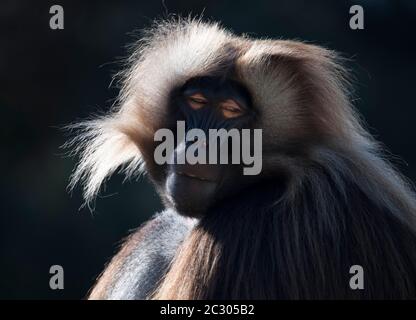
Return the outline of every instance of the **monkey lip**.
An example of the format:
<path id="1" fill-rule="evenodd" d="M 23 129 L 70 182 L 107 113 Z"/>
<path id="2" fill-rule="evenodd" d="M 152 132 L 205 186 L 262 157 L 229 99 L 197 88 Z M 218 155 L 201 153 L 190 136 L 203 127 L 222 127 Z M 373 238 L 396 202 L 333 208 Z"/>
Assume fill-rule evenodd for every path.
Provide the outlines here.
<path id="1" fill-rule="evenodd" d="M 175 172 L 168 175 L 166 182 L 166 188 L 168 199 L 179 213 L 188 216 L 197 216 L 205 212 L 210 203 L 212 202 L 216 192 L 217 187 L 217 183 L 213 181 L 202 179 L 198 176 L 191 175 L 177 172 Z"/>
<path id="2" fill-rule="evenodd" d="M 186 172 L 178 171 L 180 172 L 176 172 L 176 174 L 189 178 L 199 180 L 205 182 L 215 183 L 215 181 L 204 177 L 198 176 L 194 174 Z"/>

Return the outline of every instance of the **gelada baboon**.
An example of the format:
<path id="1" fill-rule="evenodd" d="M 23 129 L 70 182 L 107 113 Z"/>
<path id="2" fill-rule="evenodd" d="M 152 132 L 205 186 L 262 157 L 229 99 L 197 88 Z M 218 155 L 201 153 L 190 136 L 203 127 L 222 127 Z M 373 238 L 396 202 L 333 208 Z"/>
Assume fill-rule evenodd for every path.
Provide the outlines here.
<path id="1" fill-rule="evenodd" d="M 71 143 L 80 154 L 80 161 L 72 177 L 72 186 L 79 181 L 83 184 L 87 203 L 96 195 L 103 180 L 119 169 L 131 176 L 144 172 L 154 184 L 166 208 L 131 235 L 100 277 L 88 298 L 95 299 L 355 299 L 416 298 L 416 263 L 415 198 L 411 188 L 389 162 L 380 145 L 369 135 L 352 107 L 348 77 L 336 53 L 318 46 L 295 41 L 260 39 L 234 35 L 217 24 L 193 19 L 155 23 L 137 44 L 122 75 L 122 87 L 119 101 L 108 114 L 77 125 L 78 135 Z M 198 128 L 205 132 L 212 128 L 235 129 L 262 129 L 262 169 L 258 175 L 243 175 L 243 164 L 156 164 L 154 151 L 161 142 L 154 139 L 158 129 L 170 127 L 174 133 L 178 121 L 185 121 L 187 130 Z M 360 265 L 364 273 L 364 288 L 350 288 L 350 267 Z M 173 157 L 186 149 L 187 145 L 180 150 L 177 145 Z"/>

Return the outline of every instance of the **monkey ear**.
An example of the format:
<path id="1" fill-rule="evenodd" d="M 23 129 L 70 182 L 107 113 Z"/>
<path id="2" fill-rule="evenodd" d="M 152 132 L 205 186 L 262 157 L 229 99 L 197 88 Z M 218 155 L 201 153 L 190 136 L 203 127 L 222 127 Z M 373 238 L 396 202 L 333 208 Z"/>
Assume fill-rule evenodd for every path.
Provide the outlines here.
<path id="1" fill-rule="evenodd" d="M 136 144 L 122 129 L 120 117 L 116 114 L 105 116 L 68 126 L 67 129 L 75 132 L 75 137 L 64 145 L 64 148 L 72 148 L 71 155 L 79 155 L 79 161 L 71 176 L 68 188 L 72 191 L 78 183 L 82 184 L 85 204 L 89 206 L 98 193 L 101 185 L 107 177 L 108 177 L 118 169 L 126 174 L 126 178 L 140 174 L 143 170 L 143 164 L 141 154 Z"/>

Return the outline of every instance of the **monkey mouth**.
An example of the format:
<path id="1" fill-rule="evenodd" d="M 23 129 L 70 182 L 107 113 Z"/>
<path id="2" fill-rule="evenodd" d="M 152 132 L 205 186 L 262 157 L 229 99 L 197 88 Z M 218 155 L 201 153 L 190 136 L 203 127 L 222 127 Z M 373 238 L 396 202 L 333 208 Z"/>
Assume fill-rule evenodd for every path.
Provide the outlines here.
<path id="1" fill-rule="evenodd" d="M 215 183 L 215 181 L 207 178 L 196 175 L 191 173 L 180 171 L 178 172 L 176 172 L 176 174 L 189 178 L 199 180 L 204 182 L 208 182 Z"/>
<path id="2" fill-rule="evenodd" d="M 215 181 L 206 179 L 196 175 L 182 172 L 174 172 L 169 175 L 166 182 L 167 197 L 179 213 L 188 216 L 200 216 L 205 212 L 212 202 L 217 188 L 217 184 Z"/>

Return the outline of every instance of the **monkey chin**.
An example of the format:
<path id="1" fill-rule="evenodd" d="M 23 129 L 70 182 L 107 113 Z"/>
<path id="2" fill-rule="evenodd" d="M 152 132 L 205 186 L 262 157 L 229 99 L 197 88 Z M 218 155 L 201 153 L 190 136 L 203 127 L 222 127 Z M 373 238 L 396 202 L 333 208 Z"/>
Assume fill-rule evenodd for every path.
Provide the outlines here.
<path id="1" fill-rule="evenodd" d="M 190 217 L 199 218 L 205 215 L 209 206 L 212 204 L 217 186 L 217 182 L 213 181 L 203 180 L 198 178 L 176 173 L 171 173 L 168 177 L 166 183 L 166 189 L 169 202 L 179 214 Z"/>

